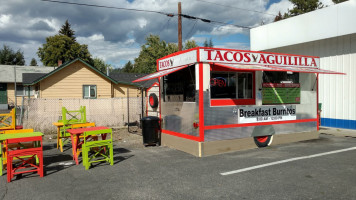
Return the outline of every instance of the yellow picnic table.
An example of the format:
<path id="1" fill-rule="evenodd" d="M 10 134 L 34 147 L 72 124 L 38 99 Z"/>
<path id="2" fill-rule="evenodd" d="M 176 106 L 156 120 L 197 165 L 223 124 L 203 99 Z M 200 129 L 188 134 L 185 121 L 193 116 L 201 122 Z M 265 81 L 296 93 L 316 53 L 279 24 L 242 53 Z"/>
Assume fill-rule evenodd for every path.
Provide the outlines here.
<path id="1" fill-rule="evenodd" d="M 61 135 L 61 129 L 64 125 L 64 123 L 62 122 L 53 122 L 52 124 L 57 127 L 57 149 L 60 149 L 61 152 L 63 152 L 63 144 L 64 146 L 62 139 L 63 138 Z M 65 126 L 71 126 L 68 128 L 81 128 L 86 127 L 95 126 L 95 123 L 91 122 L 88 122 L 84 123 L 68 124 Z M 65 138 L 67 138 L 66 136 Z"/>

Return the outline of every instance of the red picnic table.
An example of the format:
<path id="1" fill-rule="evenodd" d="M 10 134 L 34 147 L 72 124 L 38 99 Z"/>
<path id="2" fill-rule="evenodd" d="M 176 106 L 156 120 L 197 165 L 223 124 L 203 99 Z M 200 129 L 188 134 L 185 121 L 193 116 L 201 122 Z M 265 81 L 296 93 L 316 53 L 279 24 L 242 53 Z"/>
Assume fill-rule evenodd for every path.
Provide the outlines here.
<path id="1" fill-rule="evenodd" d="M 67 132 L 70 133 L 71 136 L 72 146 L 73 159 L 75 160 L 77 166 L 79 164 L 78 157 L 80 153 L 80 149 L 82 144 L 83 144 L 83 141 L 80 141 L 80 136 L 84 134 L 84 132 L 89 131 L 94 131 L 98 130 L 109 129 L 108 127 L 100 126 L 96 127 L 83 128 L 73 129 L 68 129 Z M 101 136 L 103 140 L 105 140 L 107 134 L 102 134 Z"/>

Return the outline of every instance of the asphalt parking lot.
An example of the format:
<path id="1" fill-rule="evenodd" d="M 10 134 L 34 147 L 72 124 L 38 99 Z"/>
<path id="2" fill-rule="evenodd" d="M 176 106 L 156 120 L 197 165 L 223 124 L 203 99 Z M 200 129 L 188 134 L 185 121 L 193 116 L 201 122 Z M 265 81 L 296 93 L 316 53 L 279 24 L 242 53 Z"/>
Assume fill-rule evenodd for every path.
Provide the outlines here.
<path id="1" fill-rule="evenodd" d="M 82 165 L 74 165 L 69 149 L 62 153 L 57 150 L 53 144 L 48 144 L 44 147 L 46 175 L 43 179 L 36 175 L 23 175 L 20 179 L 15 179 L 10 183 L 6 183 L 6 173 L 0 179 L 0 199 L 7 199 L 356 199 L 356 136 L 335 136 L 325 131 L 320 135 L 320 139 L 224 154 L 200 158 L 166 147 L 128 148 L 121 148 L 117 146 L 115 150 L 115 165 L 99 164 L 86 171 Z M 235 172 L 241 170 L 236 173 L 221 175 L 227 172 Z"/>

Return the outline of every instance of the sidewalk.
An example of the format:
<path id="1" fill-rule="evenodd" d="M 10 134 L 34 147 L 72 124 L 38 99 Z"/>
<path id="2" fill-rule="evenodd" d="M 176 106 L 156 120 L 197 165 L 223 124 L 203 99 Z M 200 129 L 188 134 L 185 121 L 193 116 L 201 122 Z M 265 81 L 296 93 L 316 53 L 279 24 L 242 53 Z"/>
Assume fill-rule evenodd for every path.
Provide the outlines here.
<path id="1" fill-rule="evenodd" d="M 349 137 L 356 138 L 356 130 L 348 129 L 335 128 L 325 127 L 320 127 L 319 133 L 322 134 L 328 135 L 332 135 L 338 137 Z"/>

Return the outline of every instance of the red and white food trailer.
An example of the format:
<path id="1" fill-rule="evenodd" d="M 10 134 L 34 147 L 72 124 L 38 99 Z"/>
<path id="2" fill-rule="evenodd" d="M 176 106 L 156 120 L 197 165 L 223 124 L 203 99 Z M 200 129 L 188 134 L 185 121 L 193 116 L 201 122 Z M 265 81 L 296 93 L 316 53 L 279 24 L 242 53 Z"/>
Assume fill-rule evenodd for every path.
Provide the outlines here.
<path id="1" fill-rule="evenodd" d="M 205 156 L 244 149 L 318 138 L 319 117 L 318 112 L 318 74 L 344 74 L 342 73 L 320 69 L 320 61 L 319 57 L 228 49 L 198 47 L 172 54 L 157 60 L 157 72 L 136 80 L 136 82 L 155 78 L 159 78 L 159 99 L 158 103 L 161 121 L 161 144 L 187 152 L 197 156 Z"/>

